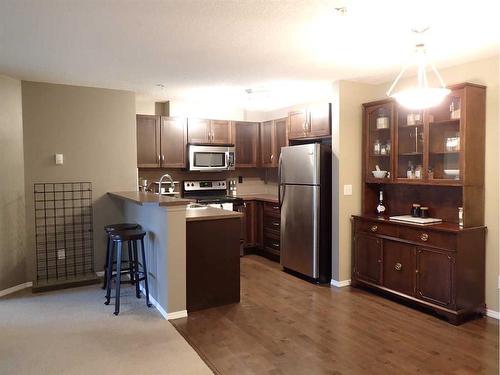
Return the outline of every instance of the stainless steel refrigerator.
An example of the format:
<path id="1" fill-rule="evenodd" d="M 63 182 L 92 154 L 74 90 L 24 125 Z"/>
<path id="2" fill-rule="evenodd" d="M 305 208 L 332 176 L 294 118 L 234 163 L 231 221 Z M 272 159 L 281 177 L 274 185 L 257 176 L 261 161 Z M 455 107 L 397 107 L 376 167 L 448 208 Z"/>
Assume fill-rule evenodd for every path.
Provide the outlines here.
<path id="1" fill-rule="evenodd" d="M 331 217 L 332 203 L 332 160 L 331 147 L 327 145 L 315 144 L 305 144 L 282 148 L 279 165 L 279 199 L 281 210 L 281 242 L 280 246 L 281 258 L 281 264 L 284 269 L 304 276 L 309 280 L 322 283 L 330 282 L 331 276 L 331 253 L 332 221 Z"/>

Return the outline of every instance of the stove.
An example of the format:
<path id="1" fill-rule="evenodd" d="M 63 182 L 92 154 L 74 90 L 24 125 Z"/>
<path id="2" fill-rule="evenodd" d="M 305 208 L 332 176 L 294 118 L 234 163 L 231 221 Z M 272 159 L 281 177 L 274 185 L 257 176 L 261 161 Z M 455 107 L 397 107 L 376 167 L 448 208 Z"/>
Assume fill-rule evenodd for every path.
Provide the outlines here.
<path id="1" fill-rule="evenodd" d="M 183 197 L 187 199 L 192 199 L 196 201 L 196 203 L 203 204 L 213 207 L 234 211 L 239 211 L 241 206 L 244 204 L 243 199 L 227 195 L 227 185 L 225 180 L 205 180 L 201 181 L 183 181 Z"/>

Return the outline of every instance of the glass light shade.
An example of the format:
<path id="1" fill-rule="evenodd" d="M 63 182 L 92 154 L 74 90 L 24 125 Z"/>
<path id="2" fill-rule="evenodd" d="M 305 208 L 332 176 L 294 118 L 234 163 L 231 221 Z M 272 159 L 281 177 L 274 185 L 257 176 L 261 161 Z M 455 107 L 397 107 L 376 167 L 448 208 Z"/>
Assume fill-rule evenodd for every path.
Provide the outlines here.
<path id="1" fill-rule="evenodd" d="M 419 87 L 405 90 L 389 95 L 398 101 L 401 105 L 409 109 L 414 109 L 412 110 L 429 108 L 440 104 L 443 100 L 451 91 L 446 88 L 439 88 Z"/>

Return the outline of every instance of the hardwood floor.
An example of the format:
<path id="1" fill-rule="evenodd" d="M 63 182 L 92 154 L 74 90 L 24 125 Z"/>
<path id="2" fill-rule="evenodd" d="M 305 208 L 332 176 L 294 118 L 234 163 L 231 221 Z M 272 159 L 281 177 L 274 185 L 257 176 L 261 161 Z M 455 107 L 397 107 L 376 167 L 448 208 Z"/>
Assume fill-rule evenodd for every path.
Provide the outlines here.
<path id="1" fill-rule="evenodd" d="M 241 303 L 190 313 L 189 317 L 171 321 L 174 325 L 216 373 L 227 374 L 398 374 L 499 374 L 498 359 L 498 322 L 490 318 L 475 320 L 458 327 L 449 324 L 435 317 L 365 291 L 353 288 L 333 288 L 311 284 L 283 272 L 278 264 L 257 256 L 247 256 L 241 259 Z"/>

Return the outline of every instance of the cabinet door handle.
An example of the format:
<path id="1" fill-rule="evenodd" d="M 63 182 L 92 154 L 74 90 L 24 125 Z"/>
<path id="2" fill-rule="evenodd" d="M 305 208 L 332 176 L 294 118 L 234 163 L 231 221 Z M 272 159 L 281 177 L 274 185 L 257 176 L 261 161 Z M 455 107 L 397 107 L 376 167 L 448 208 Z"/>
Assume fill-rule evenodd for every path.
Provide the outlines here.
<path id="1" fill-rule="evenodd" d="M 420 235 L 420 239 L 425 242 L 426 241 L 429 239 L 429 235 L 425 233 L 423 233 Z"/>
<path id="2" fill-rule="evenodd" d="M 272 153 L 270 156 L 270 160 L 272 163 L 272 159 L 273 161 L 274 156 Z"/>
<path id="3" fill-rule="evenodd" d="M 158 160 L 159 163 L 161 159 L 161 157 L 159 154 L 157 156 Z"/>
<path id="4" fill-rule="evenodd" d="M 402 264 L 398 262 L 397 262 L 394 267 L 395 270 L 397 271 L 401 271 L 402 269 Z"/>
<path id="5" fill-rule="evenodd" d="M 279 247 L 279 243 L 273 242 L 272 245 L 274 247 Z"/>
<path id="6" fill-rule="evenodd" d="M 371 228 L 372 233 L 373 232 L 377 232 L 378 228 L 378 226 L 377 225 L 373 225 Z"/>
<path id="7" fill-rule="evenodd" d="M 161 157 L 162 161 L 165 161 L 165 158 L 163 154 Z"/>
<path id="8" fill-rule="evenodd" d="M 380 259 L 377 260 L 378 263 L 382 263 L 382 260 Z"/>

